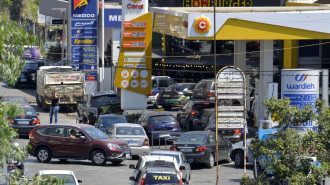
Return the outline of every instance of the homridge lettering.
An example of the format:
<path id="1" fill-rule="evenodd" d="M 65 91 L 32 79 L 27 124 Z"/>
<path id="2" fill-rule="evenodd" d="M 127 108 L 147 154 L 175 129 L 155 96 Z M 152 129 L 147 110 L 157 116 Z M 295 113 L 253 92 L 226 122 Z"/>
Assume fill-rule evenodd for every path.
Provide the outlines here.
<path id="1" fill-rule="evenodd" d="M 315 89 L 315 85 L 312 83 L 309 84 L 305 83 L 300 85 L 298 84 L 287 84 L 287 89 Z"/>

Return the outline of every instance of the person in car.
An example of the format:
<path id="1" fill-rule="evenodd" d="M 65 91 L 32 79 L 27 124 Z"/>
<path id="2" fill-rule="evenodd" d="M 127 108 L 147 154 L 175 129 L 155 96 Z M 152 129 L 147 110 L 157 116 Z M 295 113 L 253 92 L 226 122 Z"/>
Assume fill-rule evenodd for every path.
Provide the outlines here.
<path id="1" fill-rule="evenodd" d="M 55 123 L 57 123 L 58 119 L 59 103 L 59 97 L 56 92 L 53 92 L 52 94 L 52 98 L 50 110 L 50 124 L 52 124 L 53 116 L 53 114 L 55 118 L 54 118 Z"/>
<path id="2" fill-rule="evenodd" d="M 76 133 L 77 135 L 76 130 L 72 129 L 70 132 L 70 138 L 77 138 Z"/>

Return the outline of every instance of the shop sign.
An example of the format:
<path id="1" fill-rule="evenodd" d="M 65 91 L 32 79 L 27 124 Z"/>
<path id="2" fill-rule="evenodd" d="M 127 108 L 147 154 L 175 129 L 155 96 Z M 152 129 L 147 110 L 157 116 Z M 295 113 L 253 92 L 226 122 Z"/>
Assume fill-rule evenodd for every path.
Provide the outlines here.
<path id="1" fill-rule="evenodd" d="M 98 4 L 97 0 L 71 0 L 71 5 L 72 19 L 97 19 L 97 7 L 98 9 L 97 2 Z"/>
<path id="2" fill-rule="evenodd" d="M 120 9 L 105 9 L 104 12 L 104 24 L 106 28 L 121 28 L 122 20 L 122 10 Z"/>

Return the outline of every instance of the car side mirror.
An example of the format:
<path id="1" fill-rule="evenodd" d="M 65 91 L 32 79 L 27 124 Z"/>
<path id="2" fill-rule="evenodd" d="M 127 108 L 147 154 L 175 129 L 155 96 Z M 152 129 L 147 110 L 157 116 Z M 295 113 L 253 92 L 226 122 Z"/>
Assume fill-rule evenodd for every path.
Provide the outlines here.
<path id="1" fill-rule="evenodd" d="M 135 181 L 135 177 L 134 176 L 130 176 L 129 179 L 131 181 Z"/>
<path id="2" fill-rule="evenodd" d="M 131 169 L 135 169 L 136 168 L 134 164 L 130 164 L 129 167 Z"/>
<path id="3" fill-rule="evenodd" d="M 80 180 L 76 180 L 79 182 L 77 183 L 82 183 L 84 181 Z"/>
<path id="4" fill-rule="evenodd" d="M 86 137 L 84 136 L 79 136 L 79 139 L 82 140 L 86 140 Z"/>
<path id="5" fill-rule="evenodd" d="M 180 168 L 178 169 L 182 170 L 186 170 L 185 166 L 180 166 Z"/>
<path id="6" fill-rule="evenodd" d="M 182 182 L 185 183 L 187 182 L 187 179 L 186 178 L 182 178 Z"/>

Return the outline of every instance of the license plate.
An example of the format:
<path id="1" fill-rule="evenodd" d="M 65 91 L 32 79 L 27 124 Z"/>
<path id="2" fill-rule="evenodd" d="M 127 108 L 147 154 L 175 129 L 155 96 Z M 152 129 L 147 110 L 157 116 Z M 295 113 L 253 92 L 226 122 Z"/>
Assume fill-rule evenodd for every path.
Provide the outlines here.
<path id="1" fill-rule="evenodd" d="M 128 145 L 137 145 L 137 143 L 132 141 L 128 141 L 128 143 L 127 141 Z"/>
<path id="2" fill-rule="evenodd" d="M 125 152 L 126 158 L 130 158 L 131 155 L 130 152 Z"/>
<path id="3" fill-rule="evenodd" d="M 21 82 L 26 82 L 28 80 L 26 79 L 21 79 Z"/>
<path id="4" fill-rule="evenodd" d="M 29 122 L 27 121 L 19 121 L 18 124 L 29 124 Z"/>
<path id="5" fill-rule="evenodd" d="M 192 149 L 183 148 L 179 150 L 182 152 L 192 152 Z"/>
<path id="6" fill-rule="evenodd" d="M 204 94 L 202 93 L 197 93 L 197 95 L 202 96 Z"/>
<path id="7" fill-rule="evenodd" d="M 170 97 L 170 95 L 163 95 L 163 97 Z"/>

